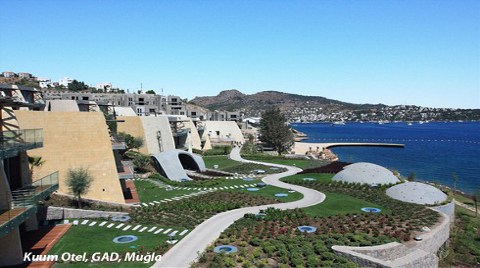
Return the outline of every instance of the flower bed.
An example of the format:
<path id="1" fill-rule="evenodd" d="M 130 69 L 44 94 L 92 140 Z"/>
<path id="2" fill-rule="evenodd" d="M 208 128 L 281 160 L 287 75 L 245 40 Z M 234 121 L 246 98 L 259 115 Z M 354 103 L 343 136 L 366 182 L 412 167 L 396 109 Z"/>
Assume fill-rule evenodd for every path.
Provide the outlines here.
<path id="1" fill-rule="evenodd" d="M 154 206 L 142 207 L 137 209 L 130 214 L 134 223 L 145 224 L 169 225 L 182 226 L 191 229 L 205 220 L 216 214 L 229 210 L 245 207 L 276 203 L 280 202 L 272 198 L 258 195 L 254 195 L 244 192 L 214 192 L 209 194 L 167 203 L 162 203 Z"/>
<path id="2" fill-rule="evenodd" d="M 331 249 L 332 245 L 366 246 L 377 245 L 397 240 L 381 235 L 369 234 L 360 229 L 353 227 L 346 232 L 334 231 L 340 229 L 335 227 L 348 224 L 347 218 L 340 217 L 337 219 L 331 218 L 327 220 L 309 217 L 301 209 L 282 211 L 270 208 L 266 212 L 266 217 L 259 218 L 252 214 L 246 214 L 244 218 L 237 221 L 221 234 L 220 238 L 202 254 L 195 267 L 294 267 L 356 267 L 356 265 L 343 257 L 335 255 Z M 226 255 L 213 253 L 213 247 L 224 244 L 230 244 L 238 248 L 238 253 Z M 299 232 L 297 226 L 310 225 L 318 229 L 314 233 Z"/>
<path id="3" fill-rule="evenodd" d="M 405 241 L 412 240 L 414 231 L 420 231 L 423 226 L 432 226 L 438 221 L 439 217 L 438 213 L 423 206 L 399 201 L 390 198 L 385 194 L 385 190 L 389 186 L 375 187 L 371 187 L 365 184 L 349 184 L 341 182 L 315 181 L 311 181 L 295 180 L 295 183 L 301 185 L 321 191 L 344 194 L 379 205 L 389 210 L 391 214 L 379 214 L 367 215 L 361 214 L 352 222 L 360 222 L 359 218 L 369 216 L 369 223 L 373 222 L 375 227 L 372 231 L 378 228 L 379 232 L 384 234 Z M 372 225 L 368 224 L 362 228 L 367 228 Z"/>

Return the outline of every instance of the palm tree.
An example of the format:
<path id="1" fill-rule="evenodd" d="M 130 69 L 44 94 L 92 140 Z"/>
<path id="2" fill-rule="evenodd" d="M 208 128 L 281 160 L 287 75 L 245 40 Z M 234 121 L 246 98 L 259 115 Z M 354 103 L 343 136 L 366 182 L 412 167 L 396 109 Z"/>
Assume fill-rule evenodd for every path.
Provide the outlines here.
<path id="1" fill-rule="evenodd" d="M 35 168 L 40 167 L 45 163 L 45 159 L 44 161 L 41 156 L 30 156 L 29 155 L 28 160 L 30 167 L 30 176 L 33 177 L 33 173 Z"/>
<path id="2" fill-rule="evenodd" d="M 78 168 L 76 169 L 69 169 L 67 177 L 67 185 L 71 192 L 77 197 L 78 207 L 82 209 L 81 200 L 81 196 L 88 192 L 90 186 L 93 179 L 91 175 L 89 173 L 87 169 L 83 168 Z"/>

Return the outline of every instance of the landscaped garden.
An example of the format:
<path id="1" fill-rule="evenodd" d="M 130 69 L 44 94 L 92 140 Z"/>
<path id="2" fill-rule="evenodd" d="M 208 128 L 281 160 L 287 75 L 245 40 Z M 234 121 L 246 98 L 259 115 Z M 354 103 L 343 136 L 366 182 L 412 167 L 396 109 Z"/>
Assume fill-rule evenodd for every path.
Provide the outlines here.
<path id="1" fill-rule="evenodd" d="M 303 180 L 296 177 L 292 179 L 286 178 L 285 181 L 311 188 L 327 193 L 328 200 L 328 193 L 338 194 L 347 196 L 367 202 L 365 205 L 371 204 L 381 209 L 388 214 L 380 213 L 373 213 L 369 223 L 362 228 L 371 228 L 372 231 L 376 229 L 385 234 L 406 241 L 411 239 L 415 231 L 419 231 L 423 226 L 432 226 L 438 221 L 439 215 L 438 213 L 425 207 L 425 206 L 402 202 L 391 198 L 386 195 L 385 191 L 388 186 L 382 186 L 372 187 L 366 184 L 351 184 L 326 180 Z M 332 199 L 338 199 L 341 203 L 341 196 L 332 196 Z M 309 177 L 314 176 L 311 174 L 302 174 L 301 176 Z M 355 205 L 354 201 L 351 205 Z M 355 218 L 351 220 L 357 221 Z"/>
<path id="2" fill-rule="evenodd" d="M 154 253 L 158 255 L 164 254 L 172 246 L 166 243 L 168 236 L 161 234 L 153 234 L 149 232 L 127 231 L 123 231 L 122 229 L 83 225 L 74 225 L 68 231 L 55 245 L 48 253 L 59 255 L 66 252 L 73 254 L 81 254 L 86 253 L 87 258 L 91 259 L 92 254 L 98 252 L 105 253 L 117 252 L 122 260 L 127 252 L 135 252 L 141 255 L 147 255 L 147 253 Z M 136 267 L 149 267 L 154 263 L 132 262 L 111 263 L 107 262 L 98 262 L 96 263 L 76 263 L 75 267 L 82 267 L 99 266 L 103 267 L 108 265 Z M 116 243 L 112 241 L 121 235 L 134 235 L 139 239 L 129 243 Z M 75 263 L 63 263 L 67 267 Z M 151 227 L 154 225 L 143 225 L 143 227 Z M 62 262 L 54 267 L 61 267 Z M 182 238 L 177 236 L 176 239 Z"/>
<path id="3" fill-rule="evenodd" d="M 229 159 L 227 156 L 208 156 L 203 158 L 208 169 L 209 168 L 213 168 L 217 165 L 219 170 L 231 173 L 248 174 L 255 173 L 256 170 L 262 170 L 265 172 L 261 174 L 270 174 L 281 173 L 287 170 L 284 168 L 273 168 L 269 166 L 260 164 L 239 162 L 234 160 Z"/>
<path id="4" fill-rule="evenodd" d="M 326 200 L 320 204 L 306 208 L 283 211 L 272 209 L 266 210 L 266 215 L 260 214 L 248 214 L 224 231 L 218 240 L 202 254 L 196 267 L 338 267 L 356 267 L 356 264 L 334 254 L 331 246 L 336 245 L 359 246 L 369 246 L 383 244 L 394 241 L 410 241 L 422 227 L 434 225 L 438 220 L 439 214 L 423 206 L 401 202 L 390 198 L 384 193 L 387 186 L 373 187 L 368 185 L 340 183 L 332 181 L 332 174 L 301 174 L 288 177 L 281 180 L 318 190 L 326 194 Z M 213 252 L 214 246 L 231 245 L 237 247 L 238 252 L 227 254 L 220 254 Z M 300 232 L 301 225 L 312 229 L 312 233 Z"/>
<path id="5" fill-rule="evenodd" d="M 289 190 L 287 189 L 282 188 L 270 185 L 267 185 L 267 186 L 259 188 L 255 187 L 253 187 L 259 189 L 255 191 L 249 191 L 248 188 L 238 189 L 227 190 L 227 191 L 234 192 L 248 193 L 248 194 L 256 196 L 261 196 L 269 198 L 273 198 L 277 200 L 279 202 L 291 202 L 302 199 L 304 195 L 300 193 L 295 191 L 289 192 Z M 277 194 L 283 194 L 280 196 L 274 196 Z"/>
<path id="6" fill-rule="evenodd" d="M 323 166 L 328 164 L 329 162 L 313 159 L 288 159 L 283 156 L 275 156 L 264 154 L 256 153 L 258 154 L 246 154 L 242 155 L 242 158 L 250 160 L 284 165 L 294 166 L 298 167 L 302 169 L 313 168 Z"/>
<path id="7" fill-rule="evenodd" d="M 151 206 L 138 208 L 130 214 L 134 223 L 143 224 L 173 225 L 178 226 L 182 226 L 186 228 L 191 229 L 205 220 L 216 214 L 229 210 L 240 208 L 267 204 L 280 203 L 274 196 L 270 197 L 250 194 L 246 192 L 221 192 L 219 191 L 210 193 L 207 195 L 198 196 L 187 199 L 158 204 Z"/>
<path id="8" fill-rule="evenodd" d="M 251 178 L 251 181 L 246 181 L 242 179 L 234 179 L 218 178 L 206 180 L 179 181 L 173 181 L 163 177 L 158 174 L 154 174 L 150 176 L 150 179 L 158 180 L 168 185 L 176 187 L 188 187 L 197 188 L 222 187 L 238 185 L 255 183 L 261 180 L 257 178 Z"/>
<path id="9" fill-rule="evenodd" d="M 149 202 L 156 201 L 164 199 L 171 198 L 196 192 L 199 191 L 187 190 L 167 190 L 164 188 L 158 186 L 149 181 L 143 180 L 135 180 L 135 187 L 141 202 Z"/>
<path id="10" fill-rule="evenodd" d="M 450 241 L 450 245 L 448 249 L 448 254 L 444 260 L 440 263 L 440 267 L 478 267 L 480 264 L 480 216 L 474 214 L 476 213 L 456 205 L 455 212 L 455 224 L 451 232 Z"/>
<path id="11" fill-rule="evenodd" d="M 332 245 L 366 246 L 376 245 L 396 241 L 395 239 L 379 234 L 365 232 L 360 226 L 369 220 L 371 215 L 366 214 L 359 217 L 358 222 L 350 222 L 345 218 L 325 218 L 321 221 L 314 217 L 310 217 L 301 209 L 283 211 L 274 209 L 268 209 L 263 218 L 253 214 L 247 214 L 241 219 L 237 221 L 221 234 L 220 238 L 200 256 L 199 261 L 194 267 L 356 267 L 356 265 L 345 258 L 335 255 L 331 249 Z M 220 245 L 232 245 L 238 248 L 238 252 L 229 254 L 214 253 L 213 248 Z M 318 229 L 312 233 L 298 231 L 298 226 L 311 226 Z"/>

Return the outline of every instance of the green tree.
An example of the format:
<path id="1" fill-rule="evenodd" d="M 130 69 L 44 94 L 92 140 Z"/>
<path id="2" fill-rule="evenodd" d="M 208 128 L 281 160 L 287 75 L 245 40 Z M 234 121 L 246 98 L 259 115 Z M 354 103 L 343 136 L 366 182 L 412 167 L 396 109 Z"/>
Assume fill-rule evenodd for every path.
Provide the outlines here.
<path id="1" fill-rule="evenodd" d="M 124 137 L 126 145 L 129 150 L 133 150 L 134 149 L 138 152 L 140 148 L 144 145 L 144 139 L 141 137 L 135 137 L 129 134 L 124 132 L 121 132 L 117 135 Z"/>
<path id="2" fill-rule="evenodd" d="M 148 94 L 152 94 L 154 95 L 157 93 L 153 90 L 148 90 L 144 93 Z"/>
<path id="3" fill-rule="evenodd" d="M 472 199 L 474 203 L 475 207 L 475 217 L 479 216 L 478 215 L 478 203 L 480 200 L 480 189 L 479 189 L 472 195 Z"/>
<path id="4" fill-rule="evenodd" d="M 83 82 L 75 80 L 72 81 L 72 82 L 68 84 L 68 90 L 73 91 L 80 91 L 87 90 L 89 87 Z"/>
<path id="5" fill-rule="evenodd" d="M 413 172 L 409 174 L 407 178 L 409 182 L 410 181 L 415 181 L 416 179 L 416 173 Z"/>
<path id="6" fill-rule="evenodd" d="M 279 153 L 279 155 L 284 151 L 290 148 L 294 143 L 294 135 L 290 128 L 287 124 L 287 121 L 285 117 L 278 108 L 273 108 L 266 111 L 262 114 L 262 119 L 260 122 L 260 127 L 259 131 L 260 135 L 260 139 L 266 146 L 271 147 Z"/>
<path id="7" fill-rule="evenodd" d="M 69 169 L 67 177 L 67 186 L 73 195 L 77 197 L 78 207 L 82 208 L 81 200 L 81 196 L 87 193 L 91 185 L 93 179 L 87 169 L 83 168 L 78 168 L 76 169 Z"/>
<path id="8" fill-rule="evenodd" d="M 151 160 L 150 156 L 138 153 L 134 156 L 133 161 L 133 163 L 136 169 L 137 170 L 142 173 L 148 170 L 149 165 L 150 167 Z"/>
<path id="9" fill-rule="evenodd" d="M 34 169 L 37 168 L 41 167 L 45 162 L 46 161 L 41 158 L 43 157 L 37 156 L 28 156 L 28 160 L 30 168 L 30 175 L 32 178 L 34 171 Z"/>
<path id="10" fill-rule="evenodd" d="M 454 188 L 455 193 L 457 190 L 457 184 L 459 179 L 458 175 L 454 172 L 453 171 L 452 175 L 453 182 Z"/>

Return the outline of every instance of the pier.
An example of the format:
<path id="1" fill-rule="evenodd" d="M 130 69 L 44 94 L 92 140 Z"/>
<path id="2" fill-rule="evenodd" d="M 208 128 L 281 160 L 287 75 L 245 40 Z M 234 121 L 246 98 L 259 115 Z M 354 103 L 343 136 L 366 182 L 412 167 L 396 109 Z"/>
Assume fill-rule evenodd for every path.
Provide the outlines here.
<path id="1" fill-rule="evenodd" d="M 387 147 L 391 147 L 404 148 L 405 146 L 404 144 L 390 143 L 382 143 L 374 142 L 376 143 L 362 142 L 346 142 L 324 143 L 311 143 L 295 142 L 293 150 L 296 154 L 305 154 L 308 152 L 317 152 L 322 151 L 329 148 L 343 146 L 364 146 Z"/>

